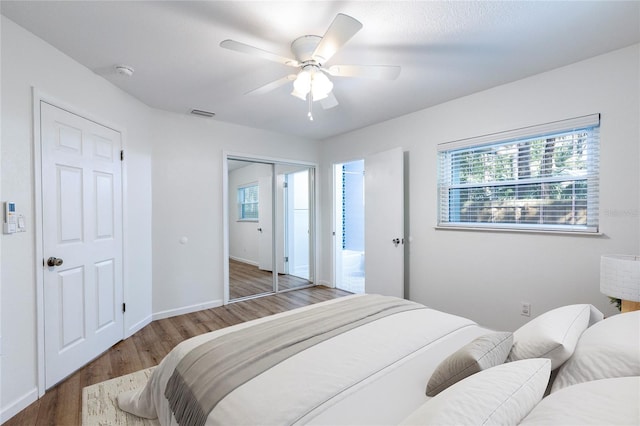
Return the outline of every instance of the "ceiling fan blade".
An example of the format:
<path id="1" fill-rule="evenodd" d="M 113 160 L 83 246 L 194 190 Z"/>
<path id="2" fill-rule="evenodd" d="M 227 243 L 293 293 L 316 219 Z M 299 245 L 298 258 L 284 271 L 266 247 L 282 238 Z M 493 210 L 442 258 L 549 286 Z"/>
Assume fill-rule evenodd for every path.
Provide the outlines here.
<path id="1" fill-rule="evenodd" d="M 295 80 L 296 76 L 295 73 L 271 82 L 245 93 L 245 95 L 260 95 L 271 91 L 277 88 L 282 86 L 287 83 Z"/>
<path id="2" fill-rule="evenodd" d="M 255 56 L 268 60 L 280 63 L 289 66 L 298 67 L 299 65 L 298 61 L 269 52 L 247 44 L 228 39 L 221 42 L 220 47 Z"/>
<path id="3" fill-rule="evenodd" d="M 395 80 L 399 75 L 401 70 L 401 66 L 377 65 L 335 65 L 325 69 L 328 74 L 333 76 L 346 77 L 362 77 L 386 80 Z"/>
<path id="4" fill-rule="evenodd" d="M 333 91 L 329 93 L 327 97 L 319 101 L 323 109 L 326 110 L 334 107 L 338 105 L 339 104 L 335 96 L 333 92 Z"/>
<path id="5" fill-rule="evenodd" d="M 325 63 L 348 41 L 364 26 L 356 19 L 344 14 L 339 13 L 329 27 L 314 51 L 311 57 L 320 63 Z"/>

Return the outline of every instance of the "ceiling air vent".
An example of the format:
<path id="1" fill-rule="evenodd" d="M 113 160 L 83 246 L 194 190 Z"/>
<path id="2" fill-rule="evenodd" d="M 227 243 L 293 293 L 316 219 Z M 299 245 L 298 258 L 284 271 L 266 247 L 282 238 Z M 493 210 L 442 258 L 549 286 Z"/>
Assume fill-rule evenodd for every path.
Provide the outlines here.
<path id="1" fill-rule="evenodd" d="M 214 114 L 216 113 L 212 112 L 203 110 L 196 109 L 192 109 L 194 110 L 191 110 L 191 114 L 192 114 L 204 117 L 210 118 L 216 115 Z"/>

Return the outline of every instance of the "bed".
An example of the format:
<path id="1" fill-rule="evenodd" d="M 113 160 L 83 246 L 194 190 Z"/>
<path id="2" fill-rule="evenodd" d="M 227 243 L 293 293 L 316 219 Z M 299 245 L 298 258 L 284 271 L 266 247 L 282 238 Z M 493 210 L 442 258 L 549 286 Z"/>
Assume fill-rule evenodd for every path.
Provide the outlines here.
<path id="1" fill-rule="evenodd" d="M 602 315 L 590 305 L 570 305 L 540 316 L 514 333 L 493 331 L 465 318 L 438 311 L 413 302 L 377 295 L 353 295 L 305 307 L 197 336 L 179 344 L 160 363 L 144 388 L 118 395 L 118 403 L 121 409 L 141 417 L 158 419 L 162 425 L 280 425 L 287 424 L 350 425 L 519 423 L 529 420 L 531 424 L 544 424 L 549 417 L 534 410 L 549 386 L 550 370 L 560 371 L 558 388 L 573 387 L 560 367 L 571 358 L 584 331 L 602 320 Z M 607 384 L 608 388 L 625 389 L 624 402 L 640 388 L 632 379 L 622 383 Z M 618 370 L 617 376 L 640 376 L 632 353 L 625 362 L 634 374 Z M 634 425 L 638 402 L 632 402 L 624 417 Z M 556 407 L 552 401 L 542 406 Z"/>

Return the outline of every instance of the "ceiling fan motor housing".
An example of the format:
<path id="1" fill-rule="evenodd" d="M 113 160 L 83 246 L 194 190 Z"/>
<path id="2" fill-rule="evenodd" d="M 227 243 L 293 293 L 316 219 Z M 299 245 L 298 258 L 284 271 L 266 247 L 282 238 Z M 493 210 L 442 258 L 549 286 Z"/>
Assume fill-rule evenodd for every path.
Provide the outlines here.
<path id="1" fill-rule="evenodd" d="M 320 62 L 321 58 L 313 58 L 312 56 L 322 37 L 313 35 L 305 35 L 294 40 L 291 44 L 291 50 L 297 60 L 301 63 L 312 61 Z"/>

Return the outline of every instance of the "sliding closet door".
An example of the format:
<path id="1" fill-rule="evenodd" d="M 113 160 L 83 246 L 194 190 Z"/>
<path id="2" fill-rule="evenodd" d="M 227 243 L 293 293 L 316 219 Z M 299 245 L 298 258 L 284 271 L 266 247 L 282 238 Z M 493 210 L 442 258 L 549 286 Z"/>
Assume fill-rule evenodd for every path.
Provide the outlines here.
<path id="1" fill-rule="evenodd" d="M 252 161 L 228 160 L 228 186 L 229 284 L 229 300 L 236 300 L 274 292 L 273 257 L 273 165 Z"/>
<path id="2" fill-rule="evenodd" d="M 313 284 L 314 268 L 314 168 L 307 165 L 280 163 L 240 158 L 229 158 L 227 162 L 228 254 L 228 300 L 232 301 L 309 286 Z"/>
<path id="3" fill-rule="evenodd" d="M 306 166 L 283 164 L 277 164 L 275 168 L 277 188 L 276 193 L 276 261 L 278 276 L 278 290 L 283 291 L 313 285 L 313 225 L 314 221 L 313 206 L 313 169 Z"/>

